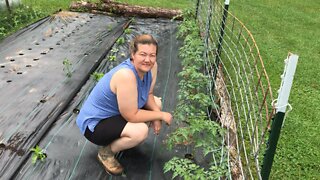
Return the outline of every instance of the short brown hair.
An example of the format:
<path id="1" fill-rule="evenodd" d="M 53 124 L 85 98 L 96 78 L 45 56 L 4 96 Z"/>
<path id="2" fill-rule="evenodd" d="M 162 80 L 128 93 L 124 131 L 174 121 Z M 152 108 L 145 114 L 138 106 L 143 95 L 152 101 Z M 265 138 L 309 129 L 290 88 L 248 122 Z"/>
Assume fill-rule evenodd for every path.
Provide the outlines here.
<path id="1" fill-rule="evenodd" d="M 148 34 L 137 35 L 131 42 L 130 45 L 130 52 L 131 54 L 135 54 L 138 50 L 138 44 L 149 44 L 149 45 L 151 44 L 156 46 L 156 55 L 158 51 L 158 44 L 154 37 L 152 35 Z"/>

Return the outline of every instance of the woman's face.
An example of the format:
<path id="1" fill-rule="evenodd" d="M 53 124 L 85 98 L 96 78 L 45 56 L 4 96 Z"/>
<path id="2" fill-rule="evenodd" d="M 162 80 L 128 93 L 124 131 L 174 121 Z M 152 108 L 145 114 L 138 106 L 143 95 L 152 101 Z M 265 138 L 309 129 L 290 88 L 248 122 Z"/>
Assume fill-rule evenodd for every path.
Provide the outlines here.
<path id="1" fill-rule="evenodd" d="M 138 74 L 143 76 L 143 74 L 151 70 L 154 65 L 156 61 L 156 54 L 157 48 L 155 45 L 151 44 L 138 44 L 137 52 L 135 54 L 131 54 L 131 57 L 134 65 L 138 73 Z"/>

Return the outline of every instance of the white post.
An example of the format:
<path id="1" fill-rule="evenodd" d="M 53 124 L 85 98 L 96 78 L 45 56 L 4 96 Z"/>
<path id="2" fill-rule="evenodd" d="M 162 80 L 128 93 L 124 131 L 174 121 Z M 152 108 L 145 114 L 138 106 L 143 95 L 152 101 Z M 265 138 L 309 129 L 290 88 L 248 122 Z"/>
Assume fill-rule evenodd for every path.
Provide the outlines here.
<path id="1" fill-rule="evenodd" d="M 289 54 L 288 58 L 285 61 L 285 67 L 283 75 L 281 76 L 282 80 L 281 85 L 279 90 L 278 101 L 276 105 L 276 113 L 274 118 L 272 124 L 271 130 L 267 147 L 263 162 L 263 165 L 261 170 L 261 174 L 262 180 L 268 180 L 270 174 L 277 145 L 281 130 L 281 128 L 283 124 L 285 116 L 286 108 L 288 104 L 288 100 L 290 92 L 292 85 L 294 74 L 295 72 L 298 59 L 298 56 L 293 54 Z"/>
<path id="2" fill-rule="evenodd" d="M 281 112 L 285 113 L 286 112 L 286 108 L 288 104 L 288 101 L 291 89 L 294 76 L 298 60 L 298 56 L 294 54 L 289 54 L 288 58 L 285 61 L 286 64 L 285 67 L 283 75 L 281 76 L 282 80 L 281 85 L 279 91 L 276 107 L 276 112 Z"/>

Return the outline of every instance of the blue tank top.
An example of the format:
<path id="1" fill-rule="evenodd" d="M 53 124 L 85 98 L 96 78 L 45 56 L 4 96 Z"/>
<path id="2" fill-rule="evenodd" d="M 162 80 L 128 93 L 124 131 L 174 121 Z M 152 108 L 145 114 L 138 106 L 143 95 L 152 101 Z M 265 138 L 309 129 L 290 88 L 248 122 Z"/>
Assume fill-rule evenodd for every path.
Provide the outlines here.
<path id="1" fill-rule="evenodd" d="M 150 88 L 151 87 L 152 79 L 151 70 L 144 75 L 143 80 L 140 79 L 137 72 L 135 68 L 129 59 L 127 59 L 104 75 L 99 81 L 93 89 L 83 105 L 78 116 L 76 121 L 79 128 L 82 134 L 84 134 L 87 127 L 93 132 L 95 127 L 100 120 L 115 116 L 120 114 L 116 94 L 113 93 L 110 88 L 110 83 L 111 79 L 115 72 L 121 69 L 126 68 L 131 69 L 134 73 L 136 77 L 137 82 L 138 102 L 138 108 L 140 109 L 144 106 L 147 101 Z"/>

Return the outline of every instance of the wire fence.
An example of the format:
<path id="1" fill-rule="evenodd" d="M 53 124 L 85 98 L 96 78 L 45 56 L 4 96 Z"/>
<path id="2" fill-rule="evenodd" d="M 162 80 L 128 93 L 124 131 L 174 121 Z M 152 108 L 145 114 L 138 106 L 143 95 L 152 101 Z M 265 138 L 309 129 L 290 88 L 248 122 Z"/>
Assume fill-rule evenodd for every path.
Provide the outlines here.
<path id="1" fill-rule="evenodd" d="M 228 161 L 229 179 L 261 179 L 260 171 L 264 154 L 266 147 L 266 141 L 271 119 L 274 114 L 272 91 L 267 73 L 257 45 L 252 35 L 242 22 L 234 16 L 228 10 L 229 2 L 227 1 L 223 4 L 218 0 L 198 0 L 197 5 L 197 21 L 201 30 L 201 35 L 204 41 L 205 50 L 204 54 L 205 64 L 205 73 L 211 76 L 211 82 L 208 88 L 211 98 L 219 107 L 207 112 L 210 117 L 214 115 L 221 124 L 228 132 L 225 138 L 225 144 L 228 149 L 227 157 Z"/>

